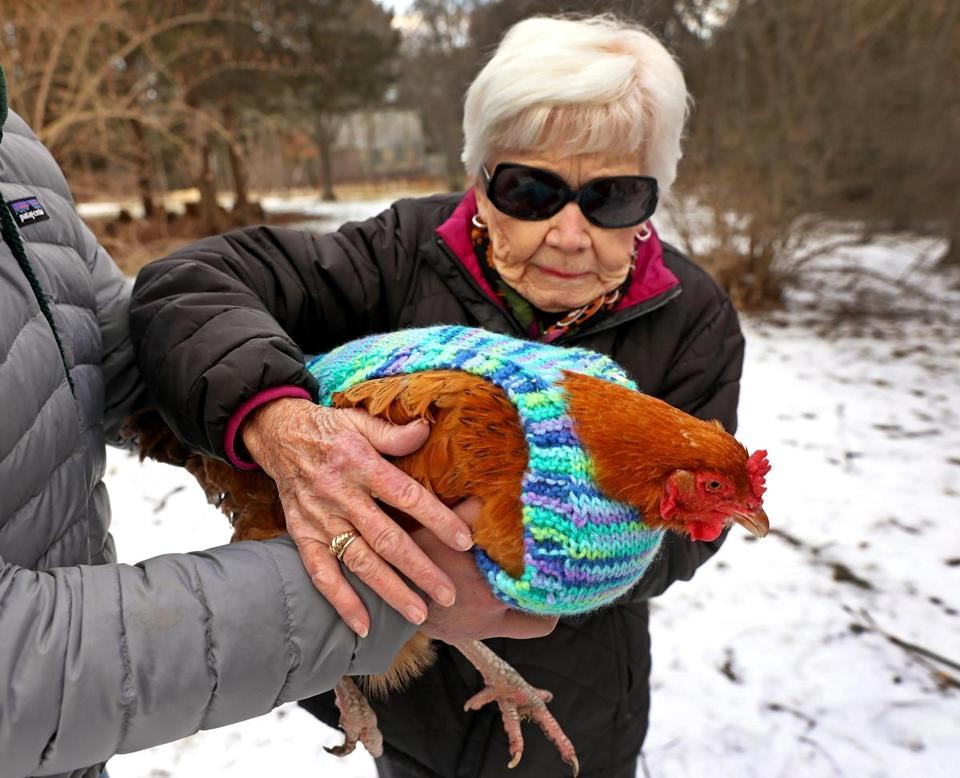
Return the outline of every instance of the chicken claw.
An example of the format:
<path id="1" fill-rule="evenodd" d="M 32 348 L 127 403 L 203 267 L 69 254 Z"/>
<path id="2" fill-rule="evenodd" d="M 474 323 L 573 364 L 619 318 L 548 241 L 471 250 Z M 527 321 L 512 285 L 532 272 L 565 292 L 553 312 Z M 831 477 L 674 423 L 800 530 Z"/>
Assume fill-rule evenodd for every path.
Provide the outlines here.
<path id="1" fill-rule="evenodd" d="M 324 747 L 326 751 L 337 756 L 344 756 L 353 752 L 358 741 L 362 743 L 372 757 L 382 756 L 383 748 L 382 736 L 377 725 L 377 717 L 362 692 L 350 678 L 344 676 L 335 688 L 336 704 L 341 713 L 339 723 L 345 734 L 345 739 L 343 745 L 332 747 Z"/>
<path id="2" fill-rule="evenodd" d="M 575 778 L 579 773 L 579 764 L 573 745 L 545 705 L 554 697 L 551 692 L 533 687 L 521 677 L 517 671 L 480 641 L 467 641 L 452 644 L 479 670 L 487 686 L 464 704 L 464 710 L 477 710 L 489 702 L 496 701 L 501 711 L 504 728 L 508 738 L 511 757 L 508 768 L 515 768 L 522 758 L 524 744 L 520 726 L 521 719 L 531 719 L 535 721 L 547 737 L 557 748 L 562 759 L 571 766 Z"/>

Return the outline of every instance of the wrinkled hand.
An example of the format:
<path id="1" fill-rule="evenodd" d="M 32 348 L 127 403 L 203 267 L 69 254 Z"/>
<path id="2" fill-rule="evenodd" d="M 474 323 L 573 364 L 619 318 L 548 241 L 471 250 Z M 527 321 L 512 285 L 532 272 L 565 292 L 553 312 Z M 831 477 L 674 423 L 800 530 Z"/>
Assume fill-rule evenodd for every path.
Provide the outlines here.
<path id="1" fill-rule="evenodd" d="M 361 535 L 348 546 L 342 557 L 348 568 L 412 623 L 421 624 L 427 616 L 427 605 L 410 589 L 393 568 L 401 572 L 438 603 L 452 604 L 456 596 L 453 582 L 376 503 L 377 499 L 402 511 L 439 537 L 437 544 L 465 550 L 472 544 L 469 527 L 425 488 L 383 458 L 380 454 L 405 455 L 418 449 L 429 435 L 429 424 L 419 421 L 403 426 L 394 425 L 356 409 L 331 409 L 301 399 L 283 398 L 259 407 L 241 427 L 242 440 L 253 458 L 277 484 L 289 534 L 298 547 L 306 569 L 317 588 L 353 630 L 364 637 L 369 629 L 369 615 L 328 548 L 333 536 L 355 528 Z"/>
<path id="2" fill-rule="evenodd" d="M 428 619 L 420 628 L 427 636 L 449 643 L 500 636 L 521 639 L 542 637 L 552 632 L 559 620 L 555 617 L 534 616 L 511 609 L 494 596 L 489 585 L 477 565 L 472 551 L 455 551 L 439 542 L 434 534 L 424 529 L 417 529 L 411 534 L 418 544 L 451 578 L 456 586 L 457 596 L 456 603 L 447 608 L 435 603 L 430 606 Z M 472 526 L 480 506 L 479 500 L 470 499 L 457 506 L 454 510 Z"/>

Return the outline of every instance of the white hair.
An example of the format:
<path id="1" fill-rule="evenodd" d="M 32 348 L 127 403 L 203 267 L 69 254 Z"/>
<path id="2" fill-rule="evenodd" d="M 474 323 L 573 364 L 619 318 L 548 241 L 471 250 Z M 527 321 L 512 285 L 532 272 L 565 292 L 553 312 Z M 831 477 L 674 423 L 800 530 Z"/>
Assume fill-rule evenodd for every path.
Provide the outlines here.
<path id="1" fill-rule="evenodd" d="M 494 54 L 467 90 L 463 126 L 465 141 L 462 158 L 468 176 L 472 181 L 496 151 L 552 151 L 566 155 L 587 153 L 638 154 L 642 173 L 656 177 L 663 192 L 673 183 L 681 154 L 680 141 L 690 101 L 681 69 L 665 47 L 647 30 L 606 15 L 582 19 L 534 17 L 519 22 L 508 30 Z"/>

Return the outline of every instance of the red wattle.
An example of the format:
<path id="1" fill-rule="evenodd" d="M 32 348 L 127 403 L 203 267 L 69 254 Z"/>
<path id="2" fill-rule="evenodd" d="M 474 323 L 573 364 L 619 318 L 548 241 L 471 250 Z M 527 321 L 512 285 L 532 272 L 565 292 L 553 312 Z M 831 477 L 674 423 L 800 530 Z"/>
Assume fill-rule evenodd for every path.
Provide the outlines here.
<path id="1" fill-rule="evenodd" d="M 694 521 L 687 525 L 691 539 L 698 541 L 712 541 L 719 537 L 723 529 L 723 521 L 714 522 Z"/>

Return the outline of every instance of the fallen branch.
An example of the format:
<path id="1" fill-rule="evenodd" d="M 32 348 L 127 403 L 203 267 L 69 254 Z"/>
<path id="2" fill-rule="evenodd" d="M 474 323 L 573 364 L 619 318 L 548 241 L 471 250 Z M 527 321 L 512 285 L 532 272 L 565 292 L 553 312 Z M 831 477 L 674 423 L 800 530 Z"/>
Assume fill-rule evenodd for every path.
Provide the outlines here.
<path id="1" fill-rule="evenodd" d="M 883 637 L 889 642 L 907 652 L 935 673 L 941 684 L 960 689 L 960 679 L 950 674 L 933 664 L 936 663 L 960 672 L 960 663 L 921 645 L 908 641 L 893 634 L 880 627 L 870 614 L 864 609 L 860 609 L 859 614 L 868 624 L 858 624 L 850 625 L 855 632 L 872 632 Z"/>
<path id="2" fill-rule="evenodd" d="M 908 293 L 928 303 L 937 303 L 942 302 L 939 298 L 925 291 L 915 284 L 901 277 L 894 277 L 880 271 L 851 264 L 846 266 L 813 268 L 808 269 L 807 275 L 813 274 L 832 275 L 846 277 L 856 282 L 865 279 L 871 279 L 890 286 L 896 293 Z"/>

